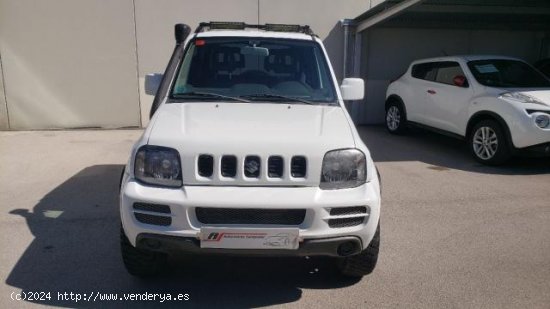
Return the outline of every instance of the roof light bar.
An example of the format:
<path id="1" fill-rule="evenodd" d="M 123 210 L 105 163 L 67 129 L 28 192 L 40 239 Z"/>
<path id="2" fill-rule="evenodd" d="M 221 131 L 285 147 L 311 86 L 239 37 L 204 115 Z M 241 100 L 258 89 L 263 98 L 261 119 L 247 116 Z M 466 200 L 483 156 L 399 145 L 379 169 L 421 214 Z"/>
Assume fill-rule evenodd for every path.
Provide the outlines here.
<path id="1" fill-rule="evenodd" d="M 303 33 L 309 35 L 316 36 L 308 25 L 280 24 L 267 24 L 263 25 L 247 24 L 243 22 L 201 22 L 195 32 L 195 33 L 211 30 L 243 30 L 247 28 L 253 28 L 261 30 L 277 32 L 292 32 Z"/>
<path id="2" fill-rule="evenodd" d="M 211 23 L 207 23 L 207 25 L 211 30 L 218 29 L 227 29 L 238 30 L 242 30 L 246 28 L 246 24 L 243 22 L 209 22 Z"/>

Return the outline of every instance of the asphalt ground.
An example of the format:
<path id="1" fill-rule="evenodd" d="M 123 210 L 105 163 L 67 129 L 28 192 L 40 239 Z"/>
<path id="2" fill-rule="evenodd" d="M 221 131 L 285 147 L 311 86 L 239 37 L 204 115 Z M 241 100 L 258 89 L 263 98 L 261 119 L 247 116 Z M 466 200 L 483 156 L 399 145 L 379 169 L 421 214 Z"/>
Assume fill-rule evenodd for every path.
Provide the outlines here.
<path id="1" fill-rule="evenodd" d="M 379 263 L 374 273 L 360 280 L 344 279 L 335 272 L 332 260 L 313 258 L 262 258 L 183 256 L 172 259 L 165 274 L 159 278 L 140 280 L 128 275 L 123 266 L 119 251 L 119 216 L 117 207 L 118 179 L 133 143 L 142 132 L 138 130 L 0 132 L 0 277 L 0 308 L 14 308 L 44 306 L 79 307 L 213 307 L 234 308 L 270 306 L 320 308 L 550 308 L 550 159 L 518 158 L 501 167 L 484 167 L 471 159 L 465 143 L 423 131 L 412 131 L 404 136 L 391 136 L 381 127 L 361 127 L 360 131 L 380 171 L 383 183 L 382 236 Z M 99 293 L 123 295 L 157 293 L 156 300 L 144 301 L 119 300 L 111 301 L 76 300 L 77 295 L 89 297 Z M 168 293 L 175 297 L 187 294 L 188 301 L 174 300 L 161 302 L 160 295 Z M 24 291 L 26 300 L 11 300 L 22 296 Z"/>

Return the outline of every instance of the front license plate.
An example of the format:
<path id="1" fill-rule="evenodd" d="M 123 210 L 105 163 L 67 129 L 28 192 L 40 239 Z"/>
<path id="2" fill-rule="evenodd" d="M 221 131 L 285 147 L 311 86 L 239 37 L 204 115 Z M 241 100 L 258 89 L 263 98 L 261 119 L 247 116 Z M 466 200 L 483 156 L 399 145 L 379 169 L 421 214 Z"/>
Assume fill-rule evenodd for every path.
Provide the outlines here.
<path id="1" fill-rule="evenodd" d="M 200 231 L 200 240 L 201 248 L 245 249 L 298 249 L 299 243 L 299 228 L 278 228 L 256 229 L 243 228 L 238 229 L 215 227 L 203 227 Z"/>

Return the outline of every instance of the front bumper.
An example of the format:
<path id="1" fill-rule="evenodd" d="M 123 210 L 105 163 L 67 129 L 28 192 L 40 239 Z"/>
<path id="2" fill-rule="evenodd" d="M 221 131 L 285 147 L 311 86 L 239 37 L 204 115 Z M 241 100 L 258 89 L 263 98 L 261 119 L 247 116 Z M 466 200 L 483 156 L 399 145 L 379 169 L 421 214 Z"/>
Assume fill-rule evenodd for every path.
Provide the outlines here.
<path id="1" fill-rule="evenodd" d="M 359 187 L 339 190 L 322 190 L 317 187 L 244 187 L 188 186 L 176 189 L 146 186 L 139 183 L 125 175 L 121 190 L 120 203 L 121 219 L 124 230 L 132 245 L 152 250 L 150 243 L 160 243 L 164 251 L 180 250 L 194 252 L 239 254 L 324 255 L 330 256 L 339 255 L 338 248 L 342 242 L 351 242 L 356 244 L 357 252 L 365 248 L 370 242 L 375 234 L 380 214 L 380 191 L 379 182 L 377 178 Z M 302 223 L 297 226 L 301 241 L 298 250 L 255 250 L 201 249 L 198 237 L 201 227 L 210 226 L 233 228 L 250 228 L 261 229 L 262 225 L 247 225 L 243 224 L 225 225 L 205 225 L 198 221 L 195 211 L 196 207 L 204 207 L 280 209 L 306 209 L 306 214 Z M 149 203 L 169 206 L 171 223 L 165 226 L 146 224 L 137 220 L 135 214 L 134 203 Z M 329 226 L 329 220 L 336 218 L 329 213 L 332 207 L 353 207 L 364 206 L 369 210 L 363 223 L 354 226 L 333 228 Z M 275 228 L 278 226 L 270 225 L 263 227 Z"/>

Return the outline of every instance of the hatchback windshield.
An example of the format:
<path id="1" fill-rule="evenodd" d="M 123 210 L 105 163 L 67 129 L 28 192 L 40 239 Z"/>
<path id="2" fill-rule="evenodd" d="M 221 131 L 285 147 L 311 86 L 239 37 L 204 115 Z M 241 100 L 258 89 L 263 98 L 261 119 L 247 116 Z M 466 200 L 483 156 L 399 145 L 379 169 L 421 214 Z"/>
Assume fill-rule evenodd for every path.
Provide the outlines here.
<path id="1" fill-rule="evenodd" d="M 336 102 L 334 89 L 328 67 L 319 44 L 313 41 L 308 41 L 256 38 L 212 38 L 196 38 L 190 45 L 179 69 L 176 81 L 172 89 L 170 97 L 172 101 L 215 101 L 219 100 L 277 102 L 287 102 L 311 104 L 332 103 Z"/>
<path id="2" fill-rule="evenodd" d="M 480 84 L 491 87 L 514 88 L 529 88 L 550 87 L 550 80 L 546 79 L 542 74 L 524 62 L 515 60 L 499 59 L 494 59 L 490 60 L 480 60 L 468 62 L 468 66 L 475 78 Z"/>

